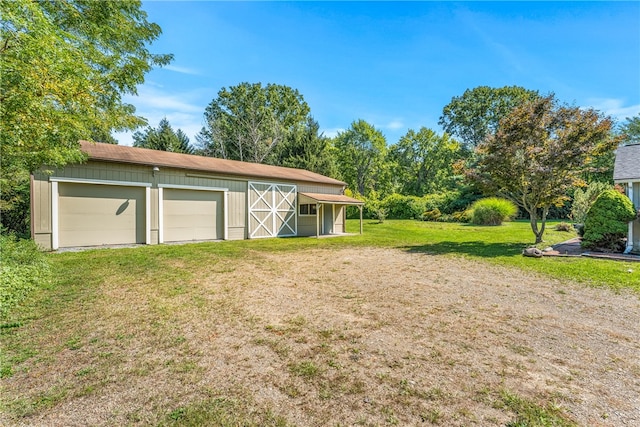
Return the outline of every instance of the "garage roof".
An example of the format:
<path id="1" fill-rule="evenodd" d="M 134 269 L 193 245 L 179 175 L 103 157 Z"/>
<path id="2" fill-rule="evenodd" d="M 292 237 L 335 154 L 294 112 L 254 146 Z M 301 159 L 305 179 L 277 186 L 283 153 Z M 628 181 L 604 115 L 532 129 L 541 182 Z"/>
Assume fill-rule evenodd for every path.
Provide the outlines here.
<path id="1" fill-rule="evenodd" d="M 88 154 L 89 159 L 114 162 L 185 169 L 218 174 L 250 177 L 309 182 L 345 186 L 344 182 L 319 174 L 305 170 L 215 158 L 162 151 L 149 149 L 85 141 L 80 141 L 81 150 Z"/>
<path id="2" fill-rule="evenodd" d="M 347 204 L 352 205 L 363 205 L 365 202 L 343 195 L 327 194 L 311 193 L 301 192 L 298 194 L 308 197 L 321 203 Z"/>

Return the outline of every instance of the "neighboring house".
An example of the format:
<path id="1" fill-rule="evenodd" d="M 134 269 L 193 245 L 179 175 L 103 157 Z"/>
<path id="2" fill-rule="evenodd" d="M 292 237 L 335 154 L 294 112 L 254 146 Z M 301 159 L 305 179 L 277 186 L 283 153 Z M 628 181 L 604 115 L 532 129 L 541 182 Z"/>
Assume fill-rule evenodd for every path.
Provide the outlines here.
<path id="1" fill-rule="evenodd" d="M 99 143 L 81 141 L 81 149 L 89 155 L 86 163 L 69 165 L 50 174 L 39 172 L 31 176 L 31 213 L 32 237 L 43 249 L 52 250 L 67 247 L 121 244 L 156 244 L 168 242 L 203 240 L 230 240 L 290 236 L 313 236 L 345 233 L 346 205 L 359 205 L 362 218 L 362 202 L 344 195 L 345 182 L 304 170 Z"/>
<path id="2" fill-rule="evenodd" d="M 622 146 L 617 149 L 614 170 L 614 182 L 625 186 L 627 195 L 633 202 L 636 209 L 640 209 L 640 144 Z M 628 240 L 626 253 L 633 252 L 640 253 L 640 219 L 637 219 L 629 223 Z"/>

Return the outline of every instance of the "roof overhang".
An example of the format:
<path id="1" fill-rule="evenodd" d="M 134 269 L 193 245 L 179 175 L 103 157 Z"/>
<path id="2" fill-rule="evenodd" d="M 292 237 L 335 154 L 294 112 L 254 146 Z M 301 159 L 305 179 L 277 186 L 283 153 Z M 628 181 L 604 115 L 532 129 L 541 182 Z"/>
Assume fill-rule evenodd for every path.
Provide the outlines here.
<path id="1" fill-rule="evenodd" d="M 313 193 L 299 192 L 299 194 L 314 200 L 319 203 L 337 204 L 348 205 L 364 205 L 364 201 L 359 200 L 348 196 L 343 195 L 327 194 Z"/>

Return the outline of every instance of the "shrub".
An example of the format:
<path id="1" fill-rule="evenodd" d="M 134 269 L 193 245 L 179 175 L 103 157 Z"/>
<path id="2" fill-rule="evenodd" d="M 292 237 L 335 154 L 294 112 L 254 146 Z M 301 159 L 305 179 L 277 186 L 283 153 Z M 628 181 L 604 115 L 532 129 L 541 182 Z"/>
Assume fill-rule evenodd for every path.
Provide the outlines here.
<path id="1" fill-rule="evenodd" d="M 437 221 L 441 218 L 441 214 L 441 213 L 439 209 L 437 208 L 423 212 L 422 219 L 425 221 Z"/>
<path id="2" fill-rule="evenodd" d="M 574 193 L 572 207 L 570 217 L 573 221 L 579 224 L 584 224 L 585 219 L 590 208 L 602 192 L 611 189 L 611 185 L 600 182 L 593 182 L 588 185 L 586 189 L 576 189 Z"/>
<path id="3" fill-rule="evenodd" d="M 47 283 L 50 278 L 50 271 L 48 262 L 45 255 L 39 251 L 35 243 L 31 240 L 18 239 L 13 235 L 1 234 L 0 239 L 0 252 L 2 256 L 2 264 L 0 268 L 0 319 L 6 318 L 11 308 L 20 303 L 33 290 L 37 287 Z"/>
<path id="4" fill-rule="evenodd" d="M 510 201 L 498 198 L 487 198 L 476 201 L 471 207 L 471 222 L 478 225 L 500 225 L 505 221 L 512 219 L 517 214 L 518 210 L 516 206 Z"/>
<path id="5" fill-rule="evenodd" d="M 583 248 L 596 249 L 607 251 L 620 251 L 624 250 L 624 245 L 623 240 L 628 232 L 628 222 L 633 221 L 636 217 L 636 212 L 631 200 L 627 197 L 614 190 L 606 190 L 600 194 L 587 213 L 584 225 L 584 234 L 582 244 Z"/>
<path id="6" fill-rule="evenodd" d="M 570 232 L 573 230 L 573 226 L 570 224 L 565 222 L 561 222 L 561 223 L 556 224 L 554 228 L 557 231 L 566 232 Z"/>
<path id="7" fill-rule="evenodd" d="M 385 208 L 379 207 L 374 213 L 374 218 L 378 220 L 379 223 L 384 223 L 384 222 L 387 217 L 387 211 Z"/>
<path id="8" fill-rule="evenodd" d="M 388 217 L 394 219 L 420 219 L 422 214 L 425 209 L 425 205 L 423 199 L 415 196 L 407 196 L 395 193 L 381 200 L 380 206 L 388 212 Z"/>

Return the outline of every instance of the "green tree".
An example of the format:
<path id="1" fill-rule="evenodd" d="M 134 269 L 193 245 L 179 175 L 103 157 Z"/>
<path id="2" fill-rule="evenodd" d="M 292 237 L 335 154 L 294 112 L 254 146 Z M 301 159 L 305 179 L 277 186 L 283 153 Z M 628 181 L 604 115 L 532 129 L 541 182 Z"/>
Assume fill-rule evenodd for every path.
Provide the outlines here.
<path id="1" fill-rule="evenodd" d="M 443 128 L 446 133 L 459 138 L 466 148 L 471 150 L 481 143 L 487 136 L 495 133 L 502 118 L 506 116 L 517 106 L 526 101 L 530 101 L 539 97 L 538 92 L 530 90 L 517 86 L 507 86 L 500 88 L 493 88 L 486 86 L 480 86 L 473 89 L 467 89 L 462 96 L 452 98 L 451 102 L 444 107 L 442 115 L 438 122 Z"/>
<path id="2" fill-rule="evenodd" d="M 160 121 L 157 129 L 150 126 L 143 131 L 139 131 L 133 134 L 134 146 L 139 147 L 165 151 L 189 154 L 193 154 L 194 150 L 189 144 L 189 139 L 183 131 L 179 129 L 175 132 L 165 117 Z"/>
<path id="3" fill-rule="evenodd" d="M 0 124 L 2 211 L 11 210 L 22 203 L 18 200 L 5 198 L 7 188 L 16 188 L 28 181 L 29 173 L 44 165 L 57 168 L 85 158 L 79 148 L 78 140 L 106 134 L 113 130 L 133 129 L 144 123 L 143 119 L 136 117 L 134 107 L 122 101 L 122 94 L 135 94 L 137 85 L 144 82 L 144 76 L 153 66 L 167 64 L 171 59 L 171 55 L 157 55 L 149 52 L 148 45 L 161 34 L 160 26 L 148 21 L 139 1 L 97 2 L 88 0 L 46 1 L 17 0 L 2 2 L 0 41 Z"/>
<path id="4" fill-rule="evenodd" d="M 276 147 L 305 125 L 310 109 L 299 92 L 287 86 L 268 83 L 264 88 L 260 83 L 242 83 L 238 85 L 221 89 L 217 97 L 207 107 L 204 114 L 205 126 L 196 138 L 200 145 L 201 153 L 208 156 L 259 163 L 274 163 L 274 154 Z"/>
<path id="5" fill-rule="evenodd" d="M 532 230 L 538 243 L 542 241 L 547 215 L 551 206 L 559 206 L 568 198 L 567 193 L 572 186 L 582 184 L 581 176 L 590 158 L 615 149 L 619 140 L 611 134 L 612 120 L 591 109 L 585 110 L 575 107 L 560 106 L 552 94 L 520 105 L 501 121 L 497 133 L 488 137 L 478 148 L 480 154 L 477 165 L 469 171 L 469 176 L 483 185 L 486 190 L 509 199 L 529 213 Z"/>
<path id="6" fill-rule="evenodd" d="M 620 131 L 624 136 L 624 144 L 633 144 L 640 143 L 640 113 L 633 117 L 627 117 L 624 123 L 620 126 Z"/>
<path id="7" fill-rule="evenodd" d="M 335 151 L 330 143 L 330 139 L 320 133 L 318 122 L 311 117 L 308 117 L 305 127 L 294 132 L 290 136 L 277 150 L 277 159 L 276 164 L 283 166 L 303 169 L 336 178 L 339 176 L 336 164 L 335 155 Z"/>
<path id="8" fill-rule="evenodd" d="M 393 177 L 401 194 L 420 196 L 431 193 L 445 190 L 452 186 L 454 178 L 453 164 L 460 156 L 461 145 L 447 134 L 439 136 L 433 130 L 422 127 L 417 133 L 413 130 L 409 130 L 399 141 L 389 149 L 389 157 L 392 163 L 394 171 Z"/>
<path id="9" fill-rule="evenodd" d="M 358 194 L 368 197 L 372 192 L 383 193 L 389 193 L 389 172 L 386 166 L 386 158 L 387 150 L 385 137 L 378 129 L 361 119 L 353 122 L 348 130 L 339 133 L 334 140 L 334 145 L 336 149 L 336 158 L 339 170 L 343 180 L 347 183 L 350 189 Z"/>

